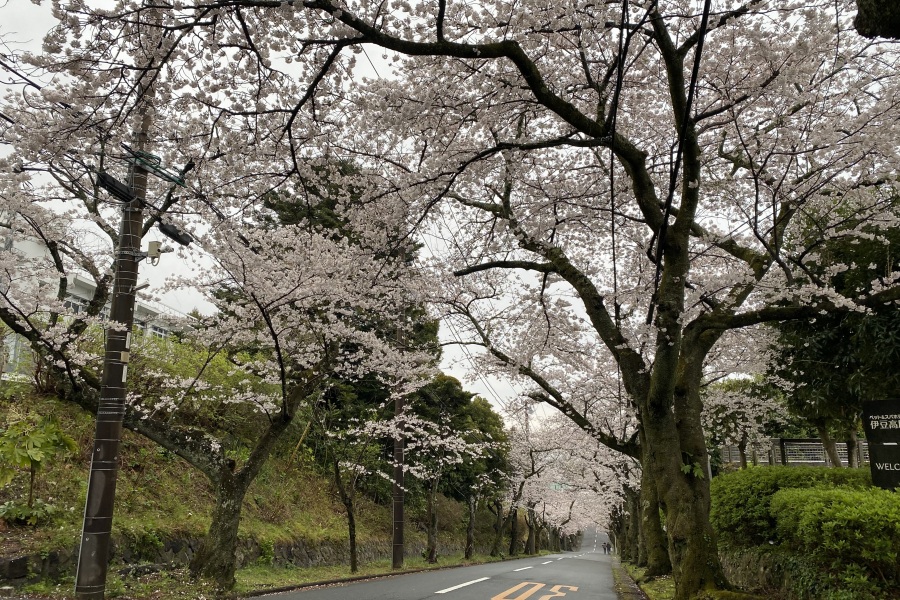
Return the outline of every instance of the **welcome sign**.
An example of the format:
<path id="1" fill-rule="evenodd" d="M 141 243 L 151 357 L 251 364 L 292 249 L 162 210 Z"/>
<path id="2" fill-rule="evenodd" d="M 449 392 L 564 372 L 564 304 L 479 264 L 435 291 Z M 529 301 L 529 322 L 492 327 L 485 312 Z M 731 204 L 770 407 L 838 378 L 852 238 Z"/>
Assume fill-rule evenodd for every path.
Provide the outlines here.
<path id="1" fill-rule="evenodd" d="M 900 487 L 900 399 L 867 402 L 863 404 L 862 420 L 865 432 L 869 445 L 869 457 L 873 483 L 877 486 L 886 489 L 894 489 Z"/>

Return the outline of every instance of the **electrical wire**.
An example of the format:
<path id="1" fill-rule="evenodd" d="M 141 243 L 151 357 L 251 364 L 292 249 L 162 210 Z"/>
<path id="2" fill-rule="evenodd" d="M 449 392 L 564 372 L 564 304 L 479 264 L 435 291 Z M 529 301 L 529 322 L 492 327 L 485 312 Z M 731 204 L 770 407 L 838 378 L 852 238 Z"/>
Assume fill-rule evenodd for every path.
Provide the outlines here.
<path id="1" fill-rule="evenodd" d="M 473 370 L 485 388 L 495 401 L 505 412 L 509 412 L 508 404 L 475 365 L 475 359 L 471 352 L 452 322 L 448 320 L 444 322 L 447 326 L 455 343 L 459 346 Z M 422 240 L 430 255 L 437 256 L 434 250 L 428 241 L 427 237 L 422 236 Z"/>
<path id="2" fill-rule="evenodd" d="M 625 42 L 624 28 L 628 11 L 628 0 L 623 0 L 618 41 L 617 69 L 616 84 L 611 108 L 610 121 L 610 163 L 609 167 L 610 199 L 611 252 L 613 276 L 613 301 L 614 321 L 616 329 L 620 329 L 620 306 L 618 300 L 618 282 L 616 234 L 615 157 L 615 150 L 617 115 L 620 94 L 624 78 L 624 66 L 627 55 L 628 46 Z M 617 397 L 620 403 L 622 394 L 621 377 L 621 369 L 617 359 L 616 362 Z M 629 33 L 628 41 L 630 44 L 631 34 Z"/>

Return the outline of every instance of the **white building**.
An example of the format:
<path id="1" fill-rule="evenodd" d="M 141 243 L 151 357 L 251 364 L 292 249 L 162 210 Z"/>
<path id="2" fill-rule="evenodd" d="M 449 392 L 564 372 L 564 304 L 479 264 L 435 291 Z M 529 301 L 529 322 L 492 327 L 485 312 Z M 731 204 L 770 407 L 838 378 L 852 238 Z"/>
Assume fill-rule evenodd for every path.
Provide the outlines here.
<path id="1" fill-rule="evenodd" d="M 14 335 L 0 322 L 0 333 L 3 337 L 0 346 L 0 380 L 25 378 L 29 376 L 32 363 L 32 352 L 28 345 L 20 336 Z M 170 332 L 170 322 L 174 319 L 184 318 L 186 315 L 170 307 L 154 302 L 138 299 L 135 306 L 134 317 L 134 328 L 160 338 L 166 338 Z M 8 225 L 0 224 L 0 252 L 11 252 L 23 261 L 47 256 L 48 252 L 46 247 L 36 239 L 13 237 Z M 77 315 L 86 309 L 96 289 L 95 283 L 86 275 L 75 272 L 68 275 L 65 306 Z M 56 293 L 56 282 L 47 286 L 48 291 Z M 0 279 L 0 286 L 7 286 L 9 283 Z M 101 314 L 105 317 L 108 313 L 108 306 Z"/>

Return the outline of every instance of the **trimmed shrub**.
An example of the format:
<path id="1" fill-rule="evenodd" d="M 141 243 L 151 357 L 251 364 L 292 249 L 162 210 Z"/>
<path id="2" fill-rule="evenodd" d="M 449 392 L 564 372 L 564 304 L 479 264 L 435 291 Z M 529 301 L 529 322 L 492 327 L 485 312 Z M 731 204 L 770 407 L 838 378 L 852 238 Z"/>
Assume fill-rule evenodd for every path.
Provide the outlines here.
<path id="1" fill-rule="evenodd" d="M 738 547 L 750 547 L 769 543 L 777 538 L 775 519 L 770 510 L 770 502 L 775 493 L 782 489 L 795 488 L 807 488 L 826 485 L 862 489 L 872 486 L 868 469 L 839 469 L 820 467 L 780 467 L 772 466 L 747 469 L 715 477 L 711 482 L 711 522 L 723 544 Z"/>
<path id="2" fill-rule="evenodd" d="M 783 547 L 813 560 L 825 577 L 830 597 L 860 598 L 900 598 L 900 493 L 874 488 L 863 489 L 818 487 L 810 489 L 781 489 L 771 498 L 771 512 L 775 519 L 778 538 Z"/>

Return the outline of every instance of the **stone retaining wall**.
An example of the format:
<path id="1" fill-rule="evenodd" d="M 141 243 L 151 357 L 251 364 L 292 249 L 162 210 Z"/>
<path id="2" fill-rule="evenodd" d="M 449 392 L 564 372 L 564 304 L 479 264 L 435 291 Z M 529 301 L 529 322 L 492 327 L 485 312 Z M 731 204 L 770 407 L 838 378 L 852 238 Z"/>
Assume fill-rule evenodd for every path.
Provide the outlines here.
<path id="1" fill-rule="evenodd" d="M 349 564 L 349 543 L 345 540 L 313 543 L 302 539 L 276 544 L 267 550 L 254 539 L 245 539 L 240 542 L 236 555 L 239 568 L 262 560 L 277 566 L 311 567 Z M 118 538 L 113 540 L 112 565 L 121 572 L 161 569 L 188 565 L 195 551 L 199 547 L 200 539 L 173 539 L 164 541 L 158 548 L 149 548 L 145 545 L 138 545 L 126 538 Z M 0 582 L 18 585 L 45 580 L 56 580 L 69 576 L 74 576 L 77 562 L 77 547 L 40 554 L 0 558 Z M 392 555 L 392 543 L 388 540 L 358 543 L 358 557 L 361 564 L 383 559 L 390 559 Z M 406 544 L 406 557 L 421 556 L 425 546 L 424 542 L 412 541 Z M 463 553 L 463 543 L 440 543 L 439 554 Z M 478 548 L 479 552 L 487 553 L 488 548 Z"/>
<path id="2" fill-rule="evenodd" d="M 791 574 L 778 559 L 777 555 L 750 551 L 726 551 L 720 550 L 719 555 L 724 572 L 729 582 L 746 591 L 759 594 L 770 595 L 774 593 L 777 598 L 791 598 Z"/>

